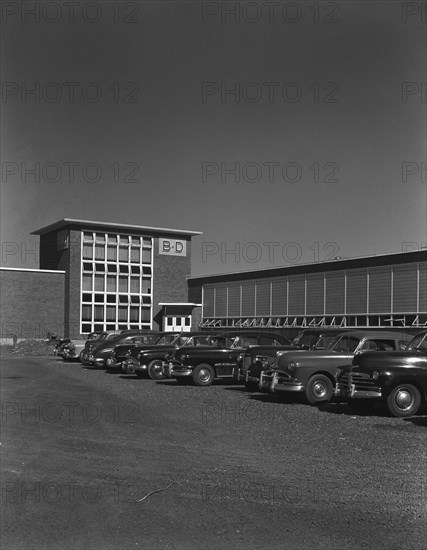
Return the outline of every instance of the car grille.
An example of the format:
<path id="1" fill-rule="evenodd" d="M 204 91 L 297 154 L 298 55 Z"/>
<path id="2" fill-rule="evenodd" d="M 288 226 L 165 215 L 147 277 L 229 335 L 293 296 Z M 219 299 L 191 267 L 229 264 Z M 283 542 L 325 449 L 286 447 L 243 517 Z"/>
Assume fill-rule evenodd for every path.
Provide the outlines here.
<path id="1" fill-rule="evenodd" d="M 351 384 L 354 384 L 356 390 L 361 391 L 365 390 L 369 390 L 377 387 L 377 383 L 373 380 L 369 374 L 363 373 L 353 373 L 346 374 L 341 377 L 339 382 L 343 385 L 343 387 L 349 390 Z"/>

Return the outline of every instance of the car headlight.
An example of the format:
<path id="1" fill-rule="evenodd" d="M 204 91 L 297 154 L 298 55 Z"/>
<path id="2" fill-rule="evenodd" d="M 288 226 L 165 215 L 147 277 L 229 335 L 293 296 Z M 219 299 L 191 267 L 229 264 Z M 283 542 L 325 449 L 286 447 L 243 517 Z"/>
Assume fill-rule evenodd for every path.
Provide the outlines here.
<path id="1" fill-rule="evenodd" d="M 183 362 L 189 359 L 189 355 L 185 354 L 184 354 L 180 356 L 180 361 Z"/>
<path id="2" fill-rule="evenodd" d="M 237 361 L 242 362 L 243 360 L 244 355 L 243 354 L 239 354 L 237 358 Z"/>
<path id="3" fill-rule="evenodd" d="M 295 371 L 295 369 L 300 365 L 296 362 L 292 361 L 288 363 L 288 371 L 291 372 Z"/>
<path id="4" fill-rule="evenodd" d="M 339 367 L 338 366 L 335 370 L 335 378 L 339 378 L 342 374 L 343 373 L 343 369 Z"/>
<path id="5" fill-rule="evenodd" d="M 380 375 L 379 371 L 375 370 L 374 370 L 372 374 L 373 381 L 374 380 L 379 380 L 377 379 L 381 376 Z"/>

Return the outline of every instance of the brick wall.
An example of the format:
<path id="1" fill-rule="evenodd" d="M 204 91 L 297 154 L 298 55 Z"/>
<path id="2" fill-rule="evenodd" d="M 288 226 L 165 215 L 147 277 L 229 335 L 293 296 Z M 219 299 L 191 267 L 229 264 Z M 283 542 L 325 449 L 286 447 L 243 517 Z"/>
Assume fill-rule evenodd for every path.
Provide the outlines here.
<path id="1" fill-rule="evenodd" d="M 0 315 L 1 327 L 1 338 L 11 338 L 15 334 L 20 339 L 46 339 L 48 332 L 61 336 L 64 334 L 64 304 L 65 274 L 60 272 L 54 273 L 39 271 L 32 271 L 0 269 L 0 293 L 1 311 Z"/>
<path id="2" fill-rule="evenodd" d="M 80 312 L 81 290 L 81 274 L 82 270 L 81 261 L 81 243 L 82 235 L 80 230 L 69 230 L 69 260 L 67 272 L 65 295 L 65 332 L 72 338 L 80 336 Z"/>
<path id="3" fill-rule="evenodd" d="M 64 336 L 75 338 L 80 335 L 80 296 L 81 290 L 80 286 L 81 272 L 81 231 L 72 229 L 67 231 L 68 237 L 68 247 L 63 250 L 58 250 L 58 231 L 54 231 L 40 236 L 40 268 L 43 269 L 65 270 L 64 317 L 62 321 L 64 324 Z M 63 233 L 63 229 L 59 232 Z"/>

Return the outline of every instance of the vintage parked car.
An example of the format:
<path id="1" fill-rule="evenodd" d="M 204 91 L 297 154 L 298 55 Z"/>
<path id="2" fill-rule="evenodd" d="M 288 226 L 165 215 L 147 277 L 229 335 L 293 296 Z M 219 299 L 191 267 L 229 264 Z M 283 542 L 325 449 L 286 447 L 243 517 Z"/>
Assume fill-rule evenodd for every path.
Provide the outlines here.
<path id="1" fill-rule="evenodd" d="M 91 341 L 86 343 L 85 348 L 83 352 L 81 357 L 81 361 L 83 365 L 90 365 L 89 357 L 95 348 L 102 345 L 108 341 L 113 339 L 126 332 L 132 332 L 127 330 L 112 330 L 108 331 L 103 331 L 100 335 L 98 339 Z"/>
<path id="2" fill-rule="evenodd" d="M 129 374 L 135 374 L 140 378 L 147 376 L 152 379 L 159 380 L 165 377 L 163 371 L 162 366 L 166 356 L 174 351 L 178 348 L 190 346 L 211 346 L 215 344 L 212 339 L 216 334 L 211 331 L 209 332 L 183 332 L 178 335 L 170 343 L 166 343 L 167 336 L 164 344 L 155 346 L 151 349 L 147 349 L 146 346 L 137 346 L 129 351 L 126 358 L 122 363 L 122 372 Z"/>
<path id="3" fill-rule="evenodd" d="M 53 355 L 57 355 L 58 356 L 63 357 L 63 351 L 65 347 L 69 342 L 70 344 L 70 339 L 68 338 L 62 338 L 58 339 L 57 340 L 55 346 L 53 350 Z"/>
<path id="4" fill-rule="evenodd" d="M 107 358 L 106 365 L 109 368 L 117 368 L 122 369 L 122 362 L 125 361 L 130 354 L 132 350 L 138 348 L 139 352 L 143 349 L 146 350 L 157 349 L 157 346 L 170 346 L 171 344 L 182 332 L 157 332 L 153 331 L 144 335 L 133 342 L 125 342 L 115 346 L 109 358 Z"/>
<path id="5" fill-rule="evenodd" d="M 239 355 L 237 365 L 233 371 L 233 377 L 236 381 L 243 382 L 248 389 L 254 389 L 258 388 L 261 372 L 271 369 L 271 365 L 276 357 L 287 351 L 301 349 L 325 349 L 331 339 L 335 339 L 337 335 L 346 331 L 346 329 L 323 328 L 319 328 L 302 330 L 292 341 L 292 345 L 276 346 L 256 346 L 246 349 L 243 353 Z"/>
<path id="6" fill-rule="evenodd" d="M 97 341 L 102 333 L 103 332 L 93 332 L 88 334 L 87 338 L 73 339 L 66 343 L 63 348 L 63 352 L 62 356 L 64 361 L 81 360 L 81 357 L 86 344 L 86 343 L 90 342 Z"/>
<path id="7" fill-rule="evenodd" d="M 277 362 L 272 370 L 261 373 L 259 385 L 260 389 L 272 392 L 294 392 L 303 393 L 307 402 L 313 405 L 329 401 L 334 395 L 336 368 L 351 364 L 354 356 L 365 351 L 392 351 L 401 349 L 406 346 L 410 338 L 407 334 L 393 331 L 385 331 L 357 330 L 343 333 L 335 337 L 326 349 L 287 352 L 277 358 Z"/>
<path id="8" fill-rule="evenodd" d="M 409 343 L 405 350 L 391 353 L 387 352 L 366 353 L 355 357 L 351 366 L 337 369 L 336 374 L 337 381 L 336 388 L 336 395 L 340 397 L 347 397 L 351 405 L 362 410 L 380 400 L 384 401 L 388 412 L 395 417 L 406 417 L 414 415 L 420 410 L 421 405 L 427 401 L 427 329 L 415 335 Z"/>
<path id="9" fill-rule="evenodd" d="M 124 331 L 120 334 L 105 340 L 97 345 L 95 348 L 90 351 L 88 359 L 88 364 L 93 366 L 102 368 L 107 366 L 107 362 L 110 358 L 111 363 L 111 355 L 116 345 L 125 344 L 143 344 L 146 339 L 146 335 L 151 333 L 146 330 L 134 330 Z"/>
<path id="10" fill-rule="evenodd" d="M 248 329 L 239 331 L 230 331 L 217 336 L 215 346 L 175 350 L 166 360 L 163 366 L 164 375 L 179 380 L 192 380 L 197 386 L 207 386 L 212 384 L 215 378 L 233 378 L 233 370 L 237 364 L 238 358 L 244 350 L 252 346 L 290 346 L 290 340 L 280 334 L 268 332 L 264 330 Z"/>

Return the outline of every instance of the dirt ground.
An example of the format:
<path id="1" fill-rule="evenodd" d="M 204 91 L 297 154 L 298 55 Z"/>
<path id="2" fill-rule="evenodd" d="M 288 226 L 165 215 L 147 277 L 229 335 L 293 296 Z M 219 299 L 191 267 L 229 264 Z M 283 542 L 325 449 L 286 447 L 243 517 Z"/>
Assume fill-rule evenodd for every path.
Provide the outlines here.
<path id="1" fill-rule="evenodd" d="M 427 414 L 404 420 L 387 417 L 381 404 L 367 415 L 356 414 L 345 404 L 334 403 L 314 408 L 299 401 L 244 391 L 242 386 L 221 384 L 205 388 L 178 385 L 173 381 L 155 382 L 84 367 L 52 357 L 5 357 L 2 362 L 2 548 L 19 550 L 189 549 L 427 549 Z"/>

